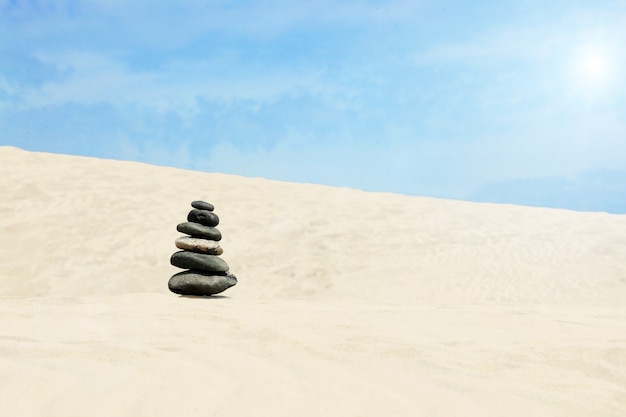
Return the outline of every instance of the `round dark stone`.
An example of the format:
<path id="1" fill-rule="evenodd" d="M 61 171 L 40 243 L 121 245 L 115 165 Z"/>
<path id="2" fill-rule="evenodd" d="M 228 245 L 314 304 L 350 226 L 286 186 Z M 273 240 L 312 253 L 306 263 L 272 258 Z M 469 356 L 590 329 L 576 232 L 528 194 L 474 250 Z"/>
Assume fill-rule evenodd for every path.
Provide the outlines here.
<path id="1" fill-rule="evenodd" d="M 217 241 L 221 240 L 222 238 L 221 232 L 217 229 L 212 227 L 202 225 L 198 223 L 190 222 L 186 222 L 177 225 L 177 231 L 187 234 L 193 237 L 197 237 Z"/>
<path id="2" fill-rule="evenodd" d="M 186 251 L 180 251 L 175 253 L 171 256 L 170 263 L 174 266 L 184 269 L 189 269 L 214 273 L 223 273 L 229 271 L 229 266 L 224 260 L 217 256 Z"/>
<path id="3" fill-rule="evenodd" d="M 210 211 L 206 210 L 193 209 L 189 213 L 187 219 L 189 222 L 193 222 L 201 224 L 206 226 L 213 227 L 219 225 L 219 219 L 217 215 Z"/>
<path id="4" fill-rule="evenodd" d="M 192 270 L 178 273 L 172 276 L 168 282 L 168 286 L 171 291 L 177 294 L 185 295 L 206 296 L 217 294 L 235 285 L 237 282 L 235 275 L 228 273 L 224 275 L 214 275 Z"/>
<path id="5" fill-rule="evenodd" d="M 213 211 L 214 209 L 214 205 L 207 202 L 201 201 L 197 200 L 199 201 L 193 201 L 191 204 L 192 207 L 196 209 L 203 210 Z"/>

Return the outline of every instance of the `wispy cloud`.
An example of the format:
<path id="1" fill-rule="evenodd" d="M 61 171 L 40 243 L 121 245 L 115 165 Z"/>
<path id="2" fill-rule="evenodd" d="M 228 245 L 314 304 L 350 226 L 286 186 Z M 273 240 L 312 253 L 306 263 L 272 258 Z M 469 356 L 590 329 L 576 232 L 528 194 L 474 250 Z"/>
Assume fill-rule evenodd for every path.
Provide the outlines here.
<path id="1" fill-rule="evenodd" d="M 389 1 L 382 4 L 376 1 L 345 1 L 337 3 L 327 0 L 305 3 L 277 0 L 261 2 L 253 1 L 218 1 L 202 2 L 183 0 L 175 2 L 139 2 L 100 0 L 88 2 L 63 1 L 51 2 L 44 1 L 22 2 L 4 1 L 0 8 L 4 28 L 0 28 L 0 33 L 7 34 L 18 23 L 24 30 L 23 40 L 32 43 L 42 42 L 48 44 L 53 40 L 62 39 L 70 34 L 87 34 L 104 47 L 143 47 L 170 50 L 185 47 L 201 39 L 208 40 L 208 36 L 229 37 L 267 41 L 295 32 L 325 30 L 336 28 L 354 28 L 408 21 L 420 8 L 419 3 L 403 0 Z"/>
<path id="2" fill-rule="evenodd" d="M 173 112 L 188 117 L 199 113 L 202 101 L 210 101 L 226 107 L 237 101 L 250 102 L 254 107 L 277 101 L 284 96 L 306 96 L 316 98 L 328 104 L 346 102 L 341 96 L 350 94 L 346 88 L 333 83 L 325 77 L 322 71 L 311 68 L 306 69 L 273 67 L 259 68 L 254 71 L 239 69 L 243 62 L 225 62 L 221 59 L 207 60 L 181 60 L 168 63 L 161 67 L 148 70 L 133 70 L 121 60 L 97 53 L 70 52 L 59 54 L 39 54 L 38 58 L 43 64 L 53 68 L 54 73 L 61 74 L 58 79 L 45 82 L 41 85 L 23 87 L 19 99 L 20 105 L 24 109 L 70 104 L 89 105 L 106 104 L 116 106 L 131 106 L 160 113 Z M 16 88 L 8 90 L 8 83 L 4 82 L 5 89 L 12 95 L 17 96 Z"/>
<path id="3" fill-rule="evenodd" d="M 554 176 L 539 178 L 494 182 L 485 184 L 467 198 L 476 201 L 543 206 L 588 211 L 603 211 L 611 213 L 626 213 L 626 201 L 623 197 L 626 193 L 626 171 L 597 170 L 584 172 L 573 176 Z"/>
<path id="4" fill-rule="evenodd" d="M 564 9 L 551 18 L 513 20 L 487 26 L 471 34 L 470 38 L 454 40 L 436 44 L 415 55 L 416 64 L 456 62 L 466 65 L 480 62 L 480 60 L 494 60 L 511 59 L 534 60 L 550 58 L 565 52 L 578 44 L 590 42 L 615 43 L 620 44 L 625 35 L 623 24 L 626 19 L 626 13 L 623 8 L 616 6 L 616 12 L 609 9 L 585 8 Z"/>

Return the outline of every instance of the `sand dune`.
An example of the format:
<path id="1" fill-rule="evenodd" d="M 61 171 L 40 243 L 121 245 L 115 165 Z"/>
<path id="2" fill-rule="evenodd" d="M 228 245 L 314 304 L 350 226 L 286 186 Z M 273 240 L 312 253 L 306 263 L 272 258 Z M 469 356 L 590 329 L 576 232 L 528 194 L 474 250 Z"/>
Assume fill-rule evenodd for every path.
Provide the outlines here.
<path id="1" fill-rule="evenodd" d="M 30 152 L 0 146 L 1 199 L 0 204 L 0 352 L 0 414 L 31 416 L 197 416 L 288 415 L 311 416 L 624 416 L 626 402 L 626 216 L 442 200 L 181 170 L 144 164 Z M 192 199 L 212 201 L 221 220 L 223 255 L 240 282 L 221 296 L 208 299 L 179 297 L 167 291 L 167 279 L 179 270 L 169 265 L 178 223 L 185 220 Z"/>

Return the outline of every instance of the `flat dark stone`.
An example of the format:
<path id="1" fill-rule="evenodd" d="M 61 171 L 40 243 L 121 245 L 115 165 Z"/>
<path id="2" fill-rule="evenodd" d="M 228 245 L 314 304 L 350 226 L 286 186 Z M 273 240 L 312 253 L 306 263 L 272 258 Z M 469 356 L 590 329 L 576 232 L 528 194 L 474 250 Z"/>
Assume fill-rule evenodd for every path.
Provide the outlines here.
<path id="1" fill-rule="evenodd" d="M 191 204 L 192 207 L 196 209 L 203 210 L 213 211 L 214 209 L 214 205 L 210 203 L 198 200 L 197 201 L 193 201 Z"/>
<path id="2" fill-rule="evenodd" d="M 171 256 L 170 263 L 174 266 L 184 269 L 190 269 L 204 272 L 219 273 L 223 273 L 229 270 L 228 264 L 218 256 L 185 251 L 180 251 L 175 253 Z"/>
<path id="3" fill-rule="evenodd" d="M 214 213 L 210 211 L 206 210 L 192 209 L 189 213 L 187 219 L 189 222 L 193 222 L 201 224 L 206 226 L 213 227 L 219 225 L 219 220 L 218 216 Z"/>
<path id="4" fill-rule="evenodd" d="M 222 239 L 221 233 L 218 229 L 211 227 L 202 225 L 198 223 L 190 222 L 186 222 L 177 225 L 177 231 L 187 234 L 193 237 L 203 238 L 211 240 L 218 241 Z"/>
<path id="5" fill-rule="evenodd" d="M 168 282 L 168 286 L 171 291 L 177 294 L 185 295 L 206 296 L 217 294 L 235 285 L 237 282 L 235 275 L 228 273 L 224 275 L 220 275 L 208 274 L 191 270 L 178 273 L 172 276 Z"/>

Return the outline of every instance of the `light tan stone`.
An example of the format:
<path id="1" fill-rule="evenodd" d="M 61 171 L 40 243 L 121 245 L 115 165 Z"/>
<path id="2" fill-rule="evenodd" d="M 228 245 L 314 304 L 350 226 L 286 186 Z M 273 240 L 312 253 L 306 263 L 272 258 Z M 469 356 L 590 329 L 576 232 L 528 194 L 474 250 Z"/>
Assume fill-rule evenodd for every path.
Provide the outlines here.
<path id="1" fill-rule="evenodd" d="M 221 255 L 223 252 L 223 250 L 217 241 L 210 240 L 185 236 L 175 239 L 175 244 L 177 248 L 193 252 L 210 254 L 215 255 Z"/>

